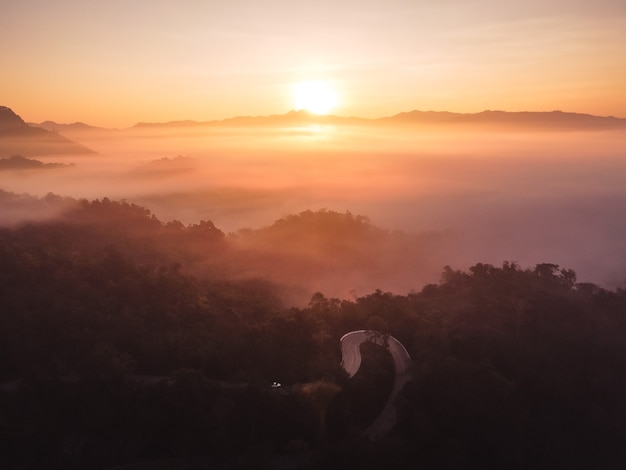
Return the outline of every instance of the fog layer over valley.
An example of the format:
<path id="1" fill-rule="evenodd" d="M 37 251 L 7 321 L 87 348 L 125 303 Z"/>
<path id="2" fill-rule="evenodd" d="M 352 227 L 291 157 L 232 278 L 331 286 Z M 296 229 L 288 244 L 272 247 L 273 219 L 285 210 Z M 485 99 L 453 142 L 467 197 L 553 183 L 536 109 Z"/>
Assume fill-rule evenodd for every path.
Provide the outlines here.
<path id="1" fill-rule="evenodd" d="M 116 131 L 78 126 L 63 127 L 70 145 L 83 145 L 95 153 L 65 154 L 47 140 L 23 154 L 0 154 L 0 417 L 0 468 L 317 468 L 624 468 L 626 337 L 626 231 L 625 130 L 549 131 L 487 127 L 339 125 L 327 120 L 295 126 L 151 125 Z M 342 351 L 343 339 L 357 335 L 362 367 L 355 373 Z M 404 352 L 401 369 L 389 344 L 395 338 Z"/>
<path id="2" fill-rule="evenodd" d="M 462 270 L 478 262 L 499 264 L 508 260 L 527 266 L 548 262 L 575 270 L 579 279 L 613 288 L 626 286 L 626 134 L 625 130 L 561 131 L 470 129 L 409 126 L 400 127 L 318 124 L 286 127 L 143 126 L 117 131 L 76 126 L 62 130 L 64 136 L 98 153 L 85 155 L 38 155 L 37 161 L 60 165 L 44 169 L 10 167 L 0 172 L 0 188 L 4 190 L 0 218 L 4 225 L 57 214 L 59 198 L 45 197 L 50 192 L 63 198 L 124 200 L 150 210 L 163 224 L 177 219 L 184 226 L 204 226 L 211 221 L 229 248 L 216 250 L 200 244 L 195 247 L 183 268 L 207 273 L 216 270 L 229 277 L 265 279 L 284 287 L 285 300 L 301 304 L 315 291 L 344 298 L 380 289 L 403 293 L 437 280 L 445 264 Z"/>

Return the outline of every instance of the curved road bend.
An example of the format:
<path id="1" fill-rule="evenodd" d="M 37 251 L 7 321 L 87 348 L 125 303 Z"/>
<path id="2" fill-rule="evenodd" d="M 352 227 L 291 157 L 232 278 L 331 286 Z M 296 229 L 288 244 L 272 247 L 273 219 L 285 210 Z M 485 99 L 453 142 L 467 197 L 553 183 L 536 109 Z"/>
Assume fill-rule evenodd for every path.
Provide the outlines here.
<path id="1" fill-rule="evenodd" d="M 370 341 L 387 348 L 391 354 L 395 370 L 394 382 L 392 390 L 384 408 L 379 415 L 365 431 L 370 441 L 374 441 L 388 433 L 397 422 L 397 411 L 394 404 L 395 399 L 405 384 L 410 378 L 408 369 L 412 361 L 404 346 L 395 338 L 375 331 L 359 330 L 348 333 L 341 338 L 342 358 L 341 365 L 352 378 L 360 368 L 361 361 L 360 346 L 363 342 Z"/>

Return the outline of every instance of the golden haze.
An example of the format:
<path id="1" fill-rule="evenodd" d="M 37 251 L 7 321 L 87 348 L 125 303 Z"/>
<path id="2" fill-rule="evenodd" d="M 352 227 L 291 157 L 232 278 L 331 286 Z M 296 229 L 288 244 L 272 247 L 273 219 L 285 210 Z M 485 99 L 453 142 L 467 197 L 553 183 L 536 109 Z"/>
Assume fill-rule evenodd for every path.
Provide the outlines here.
<path id="1" fill-rule="evenodd" d="M 282 114 L 293 108 L 292 85 L 315 80 L 333 81 L 340 99 L 333 113 L 346 116 L 380 117 L 414 109 L 476 112 L 488 109 L 549 111 L 554 109 L 626 117 L 626 53 L 626 2 L 607 0 L 588 2 L 530 0 L 522 3 L 454 0 L 427 2 L 367 0 L 356 5 L 352 2 L 287 2 L 283 0 L 214 2 L 97 1 L 81 4 L 67 0 L 53 2 L 33 0 L 4 3 L 0 23 L 5 38 L 0 47 L 4 72 L 0 77 L 4 104 L 16 110 L 29 121 L 83 122 L 106 127 L 127 127 L 142 121 L 211 120 L 243 115 Z"/>

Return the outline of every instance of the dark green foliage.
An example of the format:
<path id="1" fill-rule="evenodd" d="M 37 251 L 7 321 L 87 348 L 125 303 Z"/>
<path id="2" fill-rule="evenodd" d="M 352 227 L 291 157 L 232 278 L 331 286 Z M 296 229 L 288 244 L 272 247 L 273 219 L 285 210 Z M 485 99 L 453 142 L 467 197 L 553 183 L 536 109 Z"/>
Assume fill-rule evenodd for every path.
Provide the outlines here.
<path id="1" fill-rule="evenodd" d="M 445 268 L 440 282 L 406 296 L 379 291 L 348 301 L 315 294 L 306 308 L 284 308 L 277 285 L 255 278 L 237 279 L 218 270 L 193 264 L 197 249 L 218 258 L 227 245 L 223 233 L 207 220 L 188 227 L 176 222 L 163 224 L 142 207 L 107 200 L 79 202 L 60 220 L 0 229 L 0 464 L 4 468 L 105 468 L 124 463 L 160 459 L 206 458 L 234 468 L 271 468 L 284 458 L 299 468 L 624 468 L 626 455 L 626 293 L 578 283 L 574 272 L 546 262 L 528 270 L 508 262 L 499 267 L 478 263 L 466 272 Z M 362 370 L 351 380 L 340 368 L 339 338 L 348 331 L 374 328 L 399 338 L 414 359 L 413 379 L 398 399 L 399 423 L 390 436 L 371 444 L 360 433 L 378 414 L 391 387 L 393 373 L 388 353 L 374 344 L 364 345 Z M 319 438 L 319 413 L 297 385 L 323 380 L 343 388 L 328 406 L 324 441 Z M 276 224 L 266 236 L 281 237 L 286 227 L 334 219 L 334 213 L 318 217 L 305 213 Z M 347 215 L 341 221 L 369 230 L 364 220 Z M 282 382 L 283 387 L 271 389 L 272 381 Z"/>

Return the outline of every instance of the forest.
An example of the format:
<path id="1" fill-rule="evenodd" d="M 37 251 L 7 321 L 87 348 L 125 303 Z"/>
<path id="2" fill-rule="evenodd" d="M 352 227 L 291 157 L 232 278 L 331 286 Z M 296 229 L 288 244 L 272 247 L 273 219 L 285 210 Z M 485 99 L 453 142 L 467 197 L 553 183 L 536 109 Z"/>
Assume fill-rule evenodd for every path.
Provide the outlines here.
<path id="1" fill-rule="evenodd" d="M 322 250 L 329 260 L 351 260 L 362 273 L 372 268 L 366 255 L 372 247 L 402 244 L 408 235 L 387 232 L 371 224 L 368 217 L 324 210 L 289 215 L 266 228 L 225 233 L 208 220 L 186 225 L 178 221 L 162 222 L 143 206 L 107 199 L 77 200 L 51 195 L 39 199 L 2 192 L 3 206 L 54 212 L 54 217 L 0 226 L 0 467 L 8 469 L 163 468 L 479 468 L 484 469 L 625 468 L 626 451 L 626 291 L 578 281 L 574 271 L 548 262 L 526 267 L 509 260 L 497 266 L 480 262 L 465 270 L 442 265 L 440 279 L 401 294 L 379 289 L 338 298 L 321 290 L 300 301 L 303 291 L 285 282 L 292 275 L 305 280 L 321 277 L 336 265 L 312 262 Z M 346 332 L 363 329 L 391 335 L 404 344 L 412 359 L 411 379 L 397 399 L 398 423 L 388 435 L 372 443 L 362 433 L 383 407 L 392 383 L 391 357 L 382 346 L 363 344 L 363 368 L 351 379 L 342 368 L 339 340 Z M 376 262 L 392 275 L 397 257 Z M 274 265 L 283 270 L 281 276 L 263 276 Z M 307 258 L 293 245 L 312 247 Z"/>

